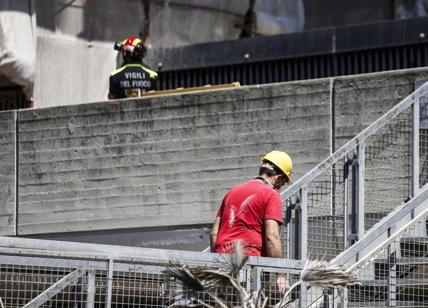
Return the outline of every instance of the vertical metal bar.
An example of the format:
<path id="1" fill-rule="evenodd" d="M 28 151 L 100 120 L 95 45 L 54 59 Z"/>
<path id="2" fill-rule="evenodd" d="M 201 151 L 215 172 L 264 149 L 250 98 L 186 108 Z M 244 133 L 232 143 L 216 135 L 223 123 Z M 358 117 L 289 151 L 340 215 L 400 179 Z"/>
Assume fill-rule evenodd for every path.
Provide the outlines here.
<path id="1" fill-rule="evenodd" d="M 358 187 L 358 149 L 357 149 L 352 161 L 352 182 L 351 186 L 352 190 L 351 195 L 351 209 L 352 207 L 350 218 L 351 218 L 350 233 L 351 237 L 349 242 L 351 246 L 357 240 L 358 236 L 357 237 L 358 231 L 358 190 L 357 185 Z"/>
<path id="2" fill-rule="evenodd" d="M 262 271 L 260 267 L 256 267 L 256 283 L 255 288 L 257 291 L 261 289 L 262 285 L 261 287 L 261 275 Z"/>
<path id="3" fill-rule="evenodd" d="M 86 303 L 85 307 L 88 308 L 92 308 L 94 307 L 95 299 L 95 272 L 93 271 L 88 271 L 87 274 L 87 288 Z"/>
<path id="4" fill-rule="evenodd" d="M 293 248 L 292 249 L 293 255 L 292 253 L 292 258 L 296 259 L 300 259 L 301 243 L 302 238 L 301 233 L 301 229 L 300 225 L 301 221 L 301 203 L 298 203 L 296 206 L 294 213 L 295 217 L 294 216 L 293 232 L 294 230 L 292 241 Z M 299 192 L 299 196 L 301 196 L 300 190 Z M 299 201 L 300 202 L 301 202 L 301 197 Z"/>
<path id="5" fill-rule="evenodd" d="M 20 235 L 18 233 L 19 218 L 18 220 L 19 212 L 19 168 L 20 164 L 19 157 L 19 128 L 18 115 L 18 111 L 14 111 L 15 136 L 15 172 L 14 176 L 15 180 L 15 197 L 14 218 L 14 235 L 16 236 Z"/>
<path id="6" fill-rule="evenodd" d="M 358 181 L 357 188 L 357 195 L 358 193 L 357 202 L 357 235 L 358 239 L 361 239 L 365 233 L 365 144 L 360 144 L 357 149 L 358 157 L 358 172 L 357 181 Z"/>
<path id="7" fill-rule="evenodd" d="M 300 193 L 301 201 L 299 211 L 300 215 L 298 215 L 299 219 L 299 231 L 298 244 L 299 242 L 298 251 L 298 258 L 306 262 L 308 254 L 308 198 L 308 194 L 307 187 L 305 186 L 301 188 Z M 300 285 L 299 296 L 299 307 L 302 307 L 302 300 L 306 298 L 306 288 L 301 286 Z"/>
<path id="8" fill-rule="evenodd" d="M 112 292 L 113 274 L 113 259 L 109 259 L 108 264 L 107 286 L 106 303 L 106 308 L 111 308 L 112 298 Z"/>
<path id="9" fill-rule="evenodd" d="M 349 166 L 348 159 L 347 155 L 344 159 L 343 170 L 343 217 L 344 231 L 343 229 L 344 243 L 345 247 L 343 248 L 346 248 L 350 246 L 349 235 L 349 205 L 348 207 L 349 200 L 349 196 L 348 191 L 349 181 L 348 177 L 349 173 Z"/>
<path id="10" fill-rule="evenodd" d="M 419 190 L 419 136 L 420 122 L 419 124 L 420 117 L 419 112 L 420 114 L 420 98 L 412 104 L 412 112 L 413 110 L 412 117 L 412 197 L 416 195 Z"/>
<path id="11" fill-rule="evenodd" d="M 339 298 L 340 300 L 338 289 L 336 288 L 334 288 L 332 292 L 332 296 L 331 303 L 333 308 L 337 308 L 342 306 L 339 305 Z"/>
<path id="12" fill-rule="evenodd" d="M 249 266 L 246 270 L 246 290 L 249 292 L 251 289 L 251 272 L 252 272 L 250 267 Z"/>
<path id="13" fill-rule="evenodd" d="M 397 305 L 396 298 L 397 300 L 397 269 L 395 252 L 393 252 L 390 245 L 388 245 L 388 250 L 387 248 L 388 256 L 387 260 L 388 270 L 388 283 L 387 287 L 388 287 L 387 307 L 396 307 Z"/>
<path id="14" fill-rule="evenodd" d="M 308 208 L 307 210 L 308 202 L 308 194 L 307 187 L 303 187 L 301 190 L 301 203 L 300 214 L 301 212 L 300 219 L 300 231 L 299 252 L 299 256 L 301 260 L 307 260 L 308 248 L 307 244 L 308 238 Z"/>
<path id="15" fill-rule="evenodd" d="M 343 290 L 342 299 L 342 306 L 340 307 L 344 308 L 347 308 L 348 306 L 348 288 L 344 288 Z"/>
<path id="16" fill-rule="evenodd" d="M 287 258 L 292 258 L 293 255 L 291 241 L 293 229 L 292 226 L 292 217 L 293 213 L 292 208 L 292 202 L 290 198 L 289 200 L 289 205 L 286 210 L 286 224 L 287 232 L 285 242 L 286 240 L 286 255 L 283 255 Z"/>

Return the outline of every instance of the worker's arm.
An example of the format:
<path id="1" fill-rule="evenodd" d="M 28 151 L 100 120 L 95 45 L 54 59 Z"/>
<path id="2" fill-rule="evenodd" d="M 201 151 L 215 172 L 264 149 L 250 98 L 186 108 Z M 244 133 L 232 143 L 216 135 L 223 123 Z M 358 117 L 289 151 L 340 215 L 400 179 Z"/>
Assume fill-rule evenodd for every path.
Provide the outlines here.
<path id="1" fill-rule="evenodd" d="M 210 246 L 211 252 L 214 252 L 214 246 L 216 241 L 219 228 L 220 224 L 220 217 L 216 217 L 215 222 L 214 220 L 213 226 L 211 230 L 210 237 Z"/>
<path id="2" fill-rule="evenodd" d="M 283 258 L 282 246 L 280 236 L 279 227 L 279 223 L 276 221 L 268 218 L 265 222 L 265 239 L 266 243 L 267 253 L 269 257 L 279 258 Z M 285 274 L 281 273 L 277 273 L 276 278 L 279 291 L 283 294 L 287 291 L 289 287 L 287 279 Z"/>
<path id="3" fill-rule="evenodd" d="M 265 222 L 265 240 L 268 257 L 281 258 L 283 257 L 282 247 L 279 228 L 279 224 L 276 220 L 270 219 L 266 219 Z"/>

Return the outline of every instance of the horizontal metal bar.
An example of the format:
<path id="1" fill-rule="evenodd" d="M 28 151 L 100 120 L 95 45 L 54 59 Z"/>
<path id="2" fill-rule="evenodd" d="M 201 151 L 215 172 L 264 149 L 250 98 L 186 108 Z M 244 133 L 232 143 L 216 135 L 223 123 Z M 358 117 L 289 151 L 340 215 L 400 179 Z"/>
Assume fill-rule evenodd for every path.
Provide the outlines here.
<path id="1" fill-rule="evenodd" d="M 97 270 L 108 270 L 108 263 L 104 261 L 77 260 L 69 259 L 56 259 L 49 257 L 21 256 L 23 255 L 0 255 L 0 265 L 23 265 L 28 266 L 28 265 L 40 267 L 61 268 L 81 268 Z"/>
<path id="2" fill-rule="evenodd" d="M 25 308 L 34 308 L 39 307 L 45 303 L 69 285 L 74 283 L 87 272 L 81 269 L 78 269 L 65 276 L 46 290 L 28 303 L 22 307 Z"/>
<path id="3" fill-rule="evenodd" d="M 111 257 L 114 261 L 138 263 L 150 263 L 154 265 L 170 264 L 174 262 L 181 264 L 186 264 L 190 263 L 195 265 L 210 266 L 218 266 L 218 263 L 224 262 L 225 255 L 219 254 L 172 250 L 167 250 L 148 248 L 94 244 L 45 240 L 31 239 L 12 237 L 0 237 L 0 254 L 13 254 L 27 256 L 39 256 L 54 257 L 68 259 L 77 259 L 103 261 L 108 261 Z M 303 268 L 305 262 L 296 260 L 274 258 L 250 257 L 248 263 L 251 266 L 258 266 L 290 268 Z"/>
<path id="4" fill-rule="evenodd" d="M 418 89 L 408 96 L 386 113 L 356 136 L 334 153 L 327 158 L 298 180 L 287 189 L 280 194 L 285 197 L 290 197 L 296 194 L 301 188 L 306 186 L 318 176 L 348 154 L 351 151 L 355 149 L 358 145 L 363 143 L 367 138 L 375 133 L 398 115 L 409 107 L 414 103 L 418 101 L 419 98 L 427 94 L 428 90 L 428 82 L 426 82 Z"/>

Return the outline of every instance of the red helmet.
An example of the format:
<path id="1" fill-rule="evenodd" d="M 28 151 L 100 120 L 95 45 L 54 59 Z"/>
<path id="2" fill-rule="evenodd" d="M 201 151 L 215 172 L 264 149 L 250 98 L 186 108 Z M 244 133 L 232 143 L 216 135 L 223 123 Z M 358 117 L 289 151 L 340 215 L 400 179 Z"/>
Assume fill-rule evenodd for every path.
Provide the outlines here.
<path id="1" fill-rule="evenodd" d="M 120 42 L 116 42 L 114 48 L 115 49 L 121 52 L 122 52 L 124 57 L 137 58 L 143 59 L 141 58 L 143 58 L 146 51 L 146 48 L 143 43 L 142 40 L 134 36 L 132 36 Z"/>

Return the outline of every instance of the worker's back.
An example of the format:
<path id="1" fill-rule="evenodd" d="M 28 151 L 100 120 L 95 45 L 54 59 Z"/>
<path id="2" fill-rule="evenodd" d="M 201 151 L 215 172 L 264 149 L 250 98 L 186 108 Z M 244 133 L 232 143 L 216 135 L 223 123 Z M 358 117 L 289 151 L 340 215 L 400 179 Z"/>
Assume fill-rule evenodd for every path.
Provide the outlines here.
<path id="1" fill-rule="evenodd" d="M 152 90 L 156 90 L 157 86 L 157 73 L 147 68 L 141 63 L 128 63 L 113 72 L 110 77 L 110 88 L 109 92 L 116 98 L 140 97 L 146 92 Z"/>
<path id="2" fill-rule="evenodd" d="M 225 196 L 218 212 L 221 221 L 217 238 L 215 245 L 215 251 L 221 253 L 233 253 L 233 240 L 243 240 L 246 247 L 246 253 L 250 255 L 264 255 L 262 236 L 264 232 L 264 219 L 272 219 L 282 223 L 281 198 L 279 192 L 267 185 L 262 181 L 258 179 L 254 179 L 232 188 Z"/>

